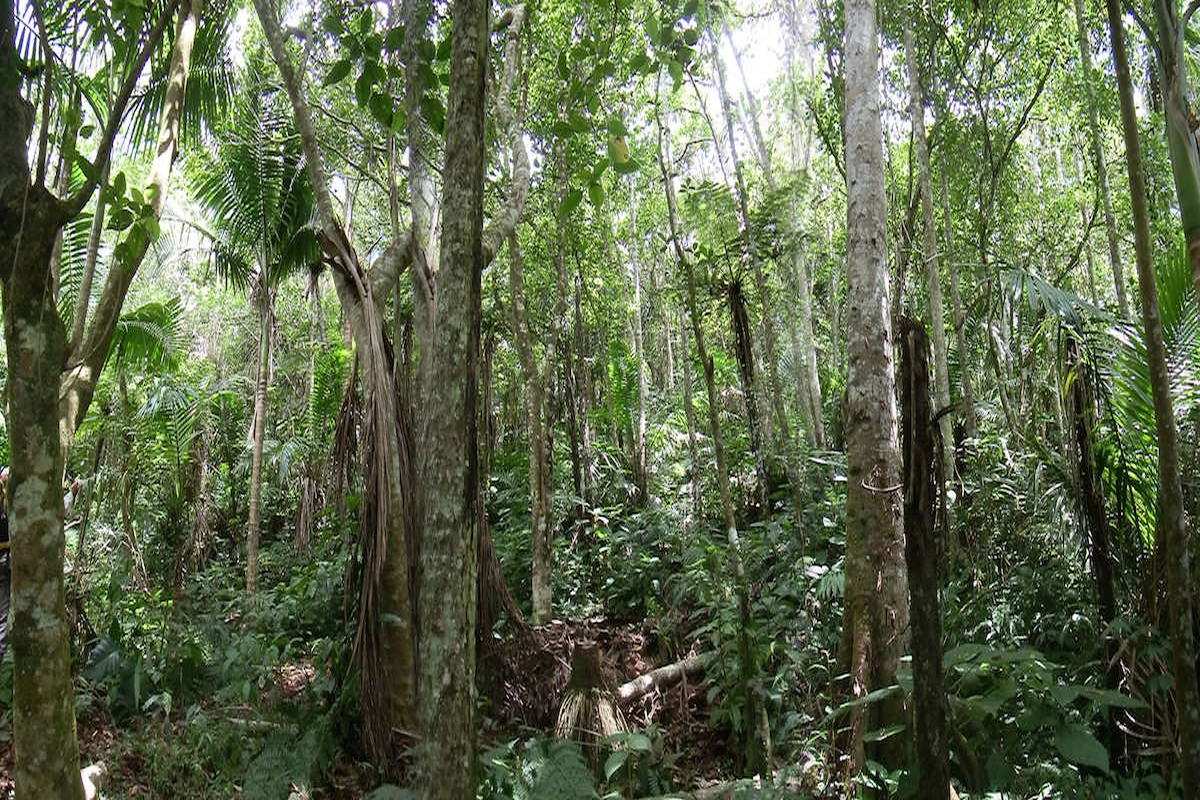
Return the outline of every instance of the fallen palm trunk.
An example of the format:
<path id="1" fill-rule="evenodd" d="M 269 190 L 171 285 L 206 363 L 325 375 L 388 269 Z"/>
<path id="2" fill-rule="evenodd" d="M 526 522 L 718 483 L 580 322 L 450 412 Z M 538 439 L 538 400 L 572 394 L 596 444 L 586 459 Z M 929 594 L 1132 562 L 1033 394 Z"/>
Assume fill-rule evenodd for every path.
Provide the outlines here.
<path id="1" fill-rule="evenodd" d="M 620 686 L 616 693 L 619 704 L 627 704 L 639 699 L 654 690 L 668 688 L 688 677 L 694 677 L 703 673 L 706 659 L 705 655 L 692 655 L 680 661 L 660 667 L 637 677 Z"/>

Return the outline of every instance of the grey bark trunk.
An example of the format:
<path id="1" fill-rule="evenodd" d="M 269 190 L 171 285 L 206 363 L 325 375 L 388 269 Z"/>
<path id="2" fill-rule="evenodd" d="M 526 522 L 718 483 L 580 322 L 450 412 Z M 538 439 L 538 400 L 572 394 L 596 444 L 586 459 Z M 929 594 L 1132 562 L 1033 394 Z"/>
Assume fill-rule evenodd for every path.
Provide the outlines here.
<path id="1" fill-rule="evenodd" d="M 886 211 L 881 129 L 876 8 L 874 0 L 846 0 L 845 115 L 847 207 L 847 298 L 849 313 L 846 436 L 847 445 L 846 596 L 844 627 L 849 631 L 850 649 L 846 655 L 851 684 L 849 694 L 858 697 L 894 683 L 906 635 L 908 616 L 907 580 L 904 566 L 895 381 L 888 290 Z M 852 713 L 848 752 L 855 771 L 864 765 L 863 733 L 905 721 L 902 701 L 896 697 Z M 894 737 L 881 745 L 875 759 L 894 767 L 902 756 Z"/>
<path id="2" fill-rule="evenodd" d="M 950 281 L 950 289 L 955 343 L 960 365 L 964 365 L 968 365 L 968 353 L 966 344 L 965 313 L 961 297 L 957 260 L 954 255 L 954 232 L 951 214 L 948 178 L 948 161 L 943 153 L 941 162 L 943 227 L 946 259 Z M 960 380 L 962 415 L 965 435 L 969 440 L 977 436 L 977 426 L 972 383 L 970 369 L 960 366 Z"/>

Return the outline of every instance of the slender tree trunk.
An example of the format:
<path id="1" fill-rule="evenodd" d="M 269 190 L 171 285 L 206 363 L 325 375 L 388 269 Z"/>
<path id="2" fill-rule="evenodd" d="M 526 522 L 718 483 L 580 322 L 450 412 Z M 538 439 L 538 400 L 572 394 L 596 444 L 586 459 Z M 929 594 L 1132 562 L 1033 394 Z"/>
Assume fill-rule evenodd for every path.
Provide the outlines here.
<path id="1" fill-rule="evenodd" d="M 419 696 L 422 735 L 419 784 L 425 800 L 469 800 L 475 795 L 475 617 L 477 584 L 475 502 L 478 481 L 477 386 L 480 337 L 485 132 L 484 125 L 485 75 L 488 57 L 488 4 L 482 0 L 454 0 L 450 9 L 453 27 L 443 180 L 441 243 L 436 289 L 437 326 L 427 353 L 433 403 L 438 412 L 429 416 L 423 461 L 425 483 L 421 581 L 420 689 Z"/>
<path id="2" fill-rule="evenodd" d="M 691 366 L 692 355 L 687 326 L 681 321 L 681 328 L 683 339 L 683 394 L 689 457 L 689 480 L 691 488 L 693 520 L 696 526 L 703 525 L 702 478 L 700 467 L 693 398 L 693 382 Z"/>
<path id="3" fill-rule="evenodd" d="M 1072 391 L 1068 405 L 1071 411 L 1078 493 L 1086 523 L 1088 556 L 1097 588 L 1098 608 L 1102 624 L 1107 628 L 1116 618 L 1115 586 L 1105 499 L 1092 439 L 1097 424 L 1092 388 L 1092 377 L 1073 334 L 1067 332 L 1064 347 L 1064 354 Z M 1119 690 L 1120 672 L 1118 657 L 1118 642 L 1106 633 L 1103 663 L 1108 665 L 1105 671 L 1105 686 L 1111 690 Z M 1110 708 L 1106 730 L 1110 762 L 1117 761 L 1120 732 L 1115 723 L 1115 717 Z"/>
<path id="4" fill-rule="evenodd" d="M 772 293 L 758 254 L 749 207 L 748 193 L 742 162 L 738 153 L 731 103 L 727 89 L 723 64 L 714 42 L 714 60 L 717 69 L 718 89 L 726 131 L 730 157 L 734 169 L 736 194 L 743 241 L 750 263 L 761 310 L 764 357 L 767 374 L 770 409 L 777 435 L 775 445 L 784 456 L 792 504 L 797 530 L 801 529 L 804 500 L 799 456 L 783 404 L 784 395 L 779 374 L 777 338 L 772 306 Z M 769 159 L 759 126 L 757 114 L 752 112 L 751 117 L 754 138 L 759 144 L 764 173 L 769 176 L 769 185 L 775 185 Z M 814 430 L 811 399 L 807 415 Z M 769 496 L 764 508 L 769 513 Z M 748 92 L 748 96 L 753 104 L 753 95 Z"/>
<path id="5" fill-rule="evenodd" d="M 68 343 L 69 352 L 73 353 L 77 350 L 84 335 L 99 249 L 104 227 L 105 211 L 108 189 L 102 188 L 97 191 L 97 198 L 86 248 L 84 268 L 80 280 Z M 107 186 L 111 162 L 104 166 L 101 174 L 103 183 Z"/>
<path id="6" fill-rule="evenodd" d="M 259 317 L 258 363 L 255 386 L 252 428 L 251 472 L 250 479 L 246 554 L 246 595 L 252 599 L 256 592 L 261 521 L 262 463 L 268 410 L 267 405 L 271 352 L 272 289 L 265 284 L 265 279 L 260 279 L 257 302 Z"/>
<path id="7" fill-rule="evenodd" d="M 708 402 L 707 407 L 709 429 L 712 442 L 717 481 L 739 609 L 739 622 L 737 634 L 739 696 L 742 702 L 742 728 L 745 739 L 745 773 L 752 775 L 761 772 L 768 761 L 766 744 L 760 733 L 758 704 L 754 686 L 757 670 L 750 641 L 752 619 L 750 610 L 749 585 L 740 552 L 740 538 L 736 521 L 719 417 L 719 399 L 716 386 L 713 360 L 707 351 L 699 306 L 697 285 L 691 261 L 684 251 L 678 228 L 674 184 L 668 166 L 671 162 L 669 132 L 665 130 L 661 118 L 661 110 L 655 105 L 659 149 L 658 157 L 667 205 L 670 234 L 686 283 L 686 302 L 698 358 L 702 366 Z"/>
<path id="8" fill-rule="evenodd" d="M 529 439 L 529 478 L 532 566 L 532 600 L 534 624 L 546 624 L 551 618 L 551 561 L 550 534 L 548 527 L 549 461 L 545 420 L 545 400 L 541 376 L 533 355 L 525 303 L 523 261 L 516 232 L 509 236 L 509 254 L 510 258 L 509 281 L 514 337 L 525 385 L 526 409 Z"/>
<path id="9" fill-rule="evenodd" d="M 966 438 L 972 439 L 977 436 L 977 424 L 965 332 L 966 317 L 960 291 L 958 264 L 954 254 L 954 232 L 951 214 L 951 203 L 948 182 L 948 160 L 943 153 L 941 164 L 943 227 L 946 259 L 949 273 L 953 323 L 960 370 L 962 416 Z"/>
<path id="10" fill-rule="evenodd" d="M 1177 0 L 1154 0 L 1154 11 L 1157 23 L 1159 65 L 1161 69 L 1167 143 L 1197 302 L 1200 302 L 1200 141 L 1197 136 L 1193 99 L 1188 79 L 1185 57 L 1185 36 Z"/>
<path id="11" fill-rule="evenodd" d="M 1094 77 L 1091 56 L 1092 49 L 1084 15 L 1084 0 L 1074 0 L 1074 6 L 1081 71 L 1087 109 L 1091 155 L 1102 200 L 1110 266 L 1113 277 L 1119 313 L 1122 318 L 1129 318 L 1129 311 L 1120 248 L 1120 242 L 1116 226 L 1106 165 L 1102 145 L 1097 106 L 1093 84 Z M 1088 251 L 1089 265 L 1091 261 L 1090 247 Z"/>
<path id="12" fill-rule="evenodd" d="M 918 178 L 922 223 L 921 251 L 928 292 L 930 337 L 933 347 L 936 409 L 940 434 L 941 462 L 945 479 L 951 480 L 954 468 L 954 441 L 950 415 L 947 411 L 951 405 L 948 368 L 948 358 L 936 228 L 934 217 L 930 160 L 924 120 L 925 110 L 915 48 L 913 44 L 912 25 L 911 21 L 904 30 L 904 46 L 908 68 L 910 95 L 910 113 L 914 142 L 918 163 Z"/>
<path id="13" fill-rule="evenodd" d="M 854 698 L 893 684 L 907 635 L 908 595 L 903 558 L 904 548 L 891 321 L 889 317 L 886 220 L 875 0 L 846 0 L 845 53 L 847 225 L 847 292 L 849 312 L 846 436 L 847 445 L 846 602 L 843 626 L 849 631 L 850 651 L 844 655 L 851 683 L 849 692 Z M 848 751 L 854 771 L 864 765 L 863 733 L 905 721 L 902 701 L 898 696 L 852 712 Z M 894 767 L 902 756 L 895 737 L 880 744 L 877 760 Z"/>
<path id="14" fill-rule="evenodd" d="M 582 310 L 582 267 L 578 265 L 574 275 L 574 352 L 576 360 L 576 372 L 578 408 L 576 414 L 579 427 L 581 470 L 581 498 L 585 510 L 589 510 L 593 504 L 590 409 L 591 405 L 591 381 L 586 356 L 586 341 Z"/>
<path id="15" fill-rule="evenodd" d="M 924 798 L 944 798 L 950 796 L 946 706 L 942 661 L 942 632 L 939 597 L 939 549 L 936 533 L 937 506 L 944 493 L 934 465 L 935 450 L 928 369 L 928 339 L 919 323 L 900 320 L 903 427 L 905 556 L 910 589 L 913 669 L 913 699 L 916 727 L 916 750 L 919 773 L 919 795 Z M 906 30 L 906 49 L 911 53 L 911 34 Z"/>
<path id="16" fill-rule="evenodd" d="M 1173 646 L 1174 695 L 1180 738 L 1183 797 L 1200 797 L 1200 690 L 1197 681 L 1188 539 L 1183 502 L 1176 424 L 1171 394 L 1152 258 L 1152 243 L 1146 203 L 1145 178 L 1138 135 L 1137 118 L 1125 42 L 1123 11 L 1119 0 L 1106 0 L 1113 57 L 1119 92 L 1134 225 L 1136 262 L 1143 322 L 1156 423 L 1160 499 L 1158 523 L 1166 568 L 1171 641 Z"/>
<path id="17" fill-rule="evenodd" d="M 635 184 L 630 180 L 630 234 L 629 253 L 631 276 L 634 293 L 633 326 L 634 353 L 637 371 L 637 404 L 633 446 L 634 458 L 634 480 L 638 494 L 637 503 L 641 506 L 647 502 L 648 480 L 646 461 L 646 367 L 644 350 L 640 255 L 638 246 L 637 215 L 638 207 Z"/>

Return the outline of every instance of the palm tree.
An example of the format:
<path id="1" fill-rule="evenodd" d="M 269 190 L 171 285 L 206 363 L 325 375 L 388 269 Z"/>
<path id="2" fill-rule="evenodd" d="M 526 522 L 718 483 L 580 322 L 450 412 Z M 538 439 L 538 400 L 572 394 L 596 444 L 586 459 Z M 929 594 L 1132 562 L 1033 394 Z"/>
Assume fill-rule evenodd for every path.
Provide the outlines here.
<path id="1" fill-rule="evenodd" d="M 196 161 L 195 195 L 207 209 L 211 223 L 212 263 L 216 274 L 228 284 L 248 291 L 258 315 L 259 332 L 252 432 L 251 474 L 247 539 L 246 595 L 253 596 L 256 587 L 261 510 L 263 447 L 268 410 L 267 403 L 275 297 L 283 279 L 317 260 L 317 246 L 312 224 L 312 195 L 299 140 L 291 126 L 289 110 L 278 102 L 280 96 L 268 82 L 261 58 L 252 57 L 246 69 L 244 94 L 236 100 L 228 122 L 214 133 L 215 145 Z"/>

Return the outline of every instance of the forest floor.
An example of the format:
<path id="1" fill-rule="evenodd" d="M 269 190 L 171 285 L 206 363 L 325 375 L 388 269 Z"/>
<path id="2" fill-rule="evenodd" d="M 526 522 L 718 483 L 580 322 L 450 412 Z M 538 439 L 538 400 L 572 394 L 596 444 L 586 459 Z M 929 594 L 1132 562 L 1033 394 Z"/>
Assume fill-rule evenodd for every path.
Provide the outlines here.
<path id="1" fill-rule="evenodd" d="M 662 665 L 684 658 L 688 653 L 665 653 L 661 641 L 643 625 L 593 618 L 571 623 L 559 620 L 500 639 L 480 649 L 481 703 L 481 750 L 553 730 L 564 688 L 569 680 L 572 649 L 582 643 L 599 648 L 604 680 L 609 689 Z M 161 751 L 180 739 L 188 722 L 183 714 L 119 724 L 101 703 L 90 703 L 80 711 L 77 722 L 81 764 L 104 764 L 103 798 L 163 798 Z M 662 691 L 653 691 L 621 710 L 630 729 L 654 729 L 661 735 L 664 751 L 671 754 L 672 771 L 678 786 L 719 781 L 732 766 L 733 746 L 724 733 L 710 730 L 705 693 L 699 682 L 686 680 Z M 349 800 L 365 796 L 377 781 L 372 768 L 346 753 L 339 753 L 327 772 L 325 785 L 309 794 L 297 791 L 291 797 L 315 800 Z M 301 662 L 283 666 L 275 672 L 275 683 L 264 687 L 254 704 L 243 707 L 245 718 L 225 711 L 225 723 L 233 726 L 304 692 L 316 674 L 311 664 Z M 0 800 L 12 798 L 13 743 L 11 719 L 0 721 Z M 210 711 L 220 721 L 220 709 Z"/>

